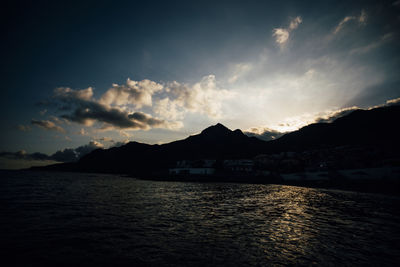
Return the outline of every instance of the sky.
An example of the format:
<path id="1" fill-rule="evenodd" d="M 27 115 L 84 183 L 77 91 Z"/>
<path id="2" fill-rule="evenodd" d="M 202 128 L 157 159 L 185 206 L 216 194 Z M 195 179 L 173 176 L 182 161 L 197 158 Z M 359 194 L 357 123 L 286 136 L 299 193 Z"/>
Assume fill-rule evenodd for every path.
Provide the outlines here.
<path id="1" fill-rule="evenodd" d="M 397 101 L 400 96 L 400 1 L 246 1 L 15 1 L 5 4 L 1 11 L 1 105 L 0 168 L 21 166 L 11 160 L 20 156 L 25 158 L 25 167 L 40 156 L 50 161 L 63 161 L 63 157 L 79 157 L 85 151 L 95 148 L 116 146 L 131 141 L 154 144 L 163 143 L 185 138 L 219 122 L 232 129 L 275 136 L 356 108 L 367 108 Z"/>

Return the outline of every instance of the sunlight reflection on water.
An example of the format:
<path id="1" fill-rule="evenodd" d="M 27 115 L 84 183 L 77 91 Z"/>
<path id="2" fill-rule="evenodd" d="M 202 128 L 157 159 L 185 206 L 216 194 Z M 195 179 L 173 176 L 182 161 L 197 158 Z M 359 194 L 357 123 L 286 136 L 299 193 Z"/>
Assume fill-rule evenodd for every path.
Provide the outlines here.
<path id="1" fill-rule="evenodd" d="M 395 265 L 399 260 L 400 223 L 399 198 L 380 195 L 276 185 L 261 185 L 222 183 L 189 183 L 144 181 L 110 175 L 3 172 L 0 181 L 2 256 L 20 255 L 15 259 L 16 264 L 37 263 L 50 263 L 60 265 L 93 264 L 102 265 L 161 265 L 294 265 Z"/>

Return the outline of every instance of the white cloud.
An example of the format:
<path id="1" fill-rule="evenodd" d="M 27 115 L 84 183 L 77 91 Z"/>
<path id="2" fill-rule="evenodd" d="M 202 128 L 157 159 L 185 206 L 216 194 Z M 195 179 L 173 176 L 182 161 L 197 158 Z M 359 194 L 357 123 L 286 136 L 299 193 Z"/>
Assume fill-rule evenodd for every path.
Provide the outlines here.
<path id="1" fill-rule="evenodd" d="M 386 106 L 395 105 L 396 105 L 400 104 L 400 98 L 396 98 L 396 99 L 387 100 L 386 102 Z"/>
<path id="2" fill-rule="evenodd" d="M 80 90 L 75 90 L 68 87 L 59 87 L 54 90 L 54 93 L 56 97 L 67 98 L 72 98 L 84 100 L 90 100 L 93 96 L 93 89 L 90 87 Z"/>
<path id="3" fill-rule="evenodd" d="M 273 36 L 274 36 L 277 43 L 281 45 L 285 44 L 289 38 L 289 31 L 285 29 L 281 28 L 277 28 L 273 30 Z"/>
<path id="4" fill-rule="evenodd" d="M 349 21 L 355 20 L 359 22 L 359 24 L 365 24 L 367 20 L 367 15 L 365 11 L 366 10 L 362 10 L 359 16 L 347 16 L 339 22 L 339 23 L 335 28 L 333 32 L 333 34 L 336 34 L 340 32 Z"/>
<path id="5" fill-rule="evenodd" d="M 141 108 L 144 106 L 152 106 L 152 98 L 153 94 L 162 90 L 164 85 L 146 79 L 141 81 L 136 81 L 128 79 L 125 85 L 113 84 L 113 87 L 106 91 L 100 99 L 101 104 L 110 106 L 111 105 L 121 106 L 126 105 L 133 105 L 137 108 Z"/>
<path id="6" fill-rule="evenodd" d="M 298 28 L 299 24 L 302 23 L 302 18 L 299 16 L 297 16 L 297 17 L 291 20 L 288 28 L 275 28 L 273 31 L 273 37 L 275 37 L 275 39 L 276 43 L 282 47 L 282 46 L 286 44 L 289 39 L 290 35 L 290 32 Z"/>
<path id="7" fill-rule="evenodd" d="M 184 111 L 182 107 L 181 102 L 177 101 L 171 100 L 169 98 L 165 98 L 157 101 L 154 107 L 154 112 L 165 118 L 169 118 L 173 120 L 180 120 L 184 118 Z"/>
<path id="8" fill-rule="evenodd" d="M 169 83 L 166 89 L 168 96 L 167 98 L 161 99 L 156 104 L 155 112 L 161 116 L 171 116 L 176 118 L 180 118 L 187 112 L 204 114 L 213 118 L 220 118 L 222 115 L 222 102 L 226 99 L 230 98 L 235 94 L 227 90 L 219 88 L 214 75 L 209 75 L 204 77 L 203 77 L 201 81 L 192 85 L 183 84 L 176 82 Z"/>
<path id="9" fill-rule="evenodd" d="M 299 25 L 301 22 L 302 24 L 302 18 L 299 16 L 298 16 L 295 18 L 290 22 L 289 29 L 292 30 L 296 29 Z"/>

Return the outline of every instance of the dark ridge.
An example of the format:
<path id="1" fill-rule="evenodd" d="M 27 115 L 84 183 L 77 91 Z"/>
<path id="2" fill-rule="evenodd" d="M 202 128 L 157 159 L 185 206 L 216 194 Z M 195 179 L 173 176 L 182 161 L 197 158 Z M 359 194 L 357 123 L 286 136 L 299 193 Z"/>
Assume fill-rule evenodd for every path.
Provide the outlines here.
<path id="1" fill-rule="evenodd" d="M 285 151 L 290 150 L 302 150 L 322 147 L 330 147 L 342 145 L 380 145 L 395 146 L 399 144 L 400 128 L 396 126 L 400 117 L 400 106 L 392 106 L 390 107 L 382 107 L 369 110 L 356 110 L 345 116 L 341 117 L 330 123 L 317 123 L 306 126 L 296 131 L 287 134 L 276 140 L 270 141 L 275 150 Z"/>

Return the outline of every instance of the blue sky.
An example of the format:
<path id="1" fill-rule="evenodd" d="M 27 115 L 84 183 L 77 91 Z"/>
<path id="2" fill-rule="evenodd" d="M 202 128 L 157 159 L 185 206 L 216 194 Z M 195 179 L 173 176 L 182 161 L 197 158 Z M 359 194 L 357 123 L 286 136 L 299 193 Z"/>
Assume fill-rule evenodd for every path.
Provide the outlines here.
<path id="1" fill-rule="evenodd" d="M 63 149 L 85 146 L 107 147 L 131 140 L 148 143 L 163 143 L 183 138 L 219 121 L 232 129 L 238 128 L 261 133 L 266 130 L 290 131 L 345 109 L 357 107 L 366 108 L 400 97 L 399 56 L 400 1 L 385 1 L 128 1 L 87 1 L 83 2 L 41 1 L 7 3 L 2 13 L 1 74 L 2 78 L 1 97 L 2 126 L 0 151 L 52 154 Z"/>

